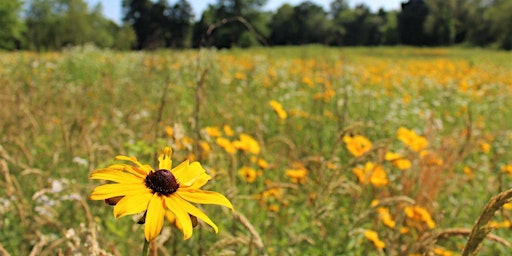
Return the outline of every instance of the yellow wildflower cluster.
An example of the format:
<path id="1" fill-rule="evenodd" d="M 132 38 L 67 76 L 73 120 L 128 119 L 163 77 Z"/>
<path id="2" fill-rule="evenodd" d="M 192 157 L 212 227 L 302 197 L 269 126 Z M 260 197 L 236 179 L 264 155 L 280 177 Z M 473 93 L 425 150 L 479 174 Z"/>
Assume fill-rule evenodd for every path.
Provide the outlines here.
<path id="1" fill-rule="evenodd" d="M 428 146 L 428 142 L 426 138 L 417 134 L 415 131 L 402 127 L 401 126 L 398 130 L 397 135 L 398 139 L 408 146 L 411 150 L 415 152 L 419 152 Z"/>
<path id="2" fill-rule="evenodd" d="M 289 169 L 286 170 L 286 176 L 290 178 L 293 183 L 299 184 L 303 184 L 305 183 L 307 179 L 308 171 L 301 163 L 295 162 L 297 163 L 293 163 L 293 168 Z"/>
<path id="3" fill-rule="evenodd" d="M 389 181 L 386 173 L 384 169 L 381 165 L 376 164 L 372 162 L 368 162 L 362 167 L 356 167 L 352 169 L 353 173 L 357 176 L 358 179 L 361 184 L 366 184 L 370 183 L 376 187 L 382 187 L 388 185 Z"/>
<path id="4" fill-rule="evenodd" d="M 390 162 L 394 165 L 401 170 L 406 170 L 410 168 L 412 164 L 410 160 L 401 155 L 401 154 L 389 151 L 385 153 L 384 159 Z"/>
<path id="5" fill-rule="evenodd" d="M 406 206 L 404 210 L 405 214 L 410 220 L 422 222 L 430 229 L 433 229 L 436 225 L 431 216 L 429 212 L 424 208 L 420 206 Z"/>

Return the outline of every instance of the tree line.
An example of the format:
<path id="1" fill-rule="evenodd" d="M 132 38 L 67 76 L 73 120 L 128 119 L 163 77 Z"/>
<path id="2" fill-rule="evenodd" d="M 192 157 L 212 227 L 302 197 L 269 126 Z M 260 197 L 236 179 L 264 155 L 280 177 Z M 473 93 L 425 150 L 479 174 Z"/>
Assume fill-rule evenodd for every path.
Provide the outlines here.
<path id="1" fill-rule="evenodd" d="M 209 47 L 221 48 L 284 45 L 321 44 L 332 46 L 367 46 L 390 45 L 439 46 L 464 45 L 512 50 L 512 0 L 403 0 L 400 10 L 388 11 L 381 9 L 373 13 L 367 5 L 361 4 L 351 8 L 346 0 L 333 0 L 327 10 L 311 1 L 305 1 L 297 5 L 284 4 L 274 11 L 263 11 L 266 0 L 218 0 L 196 18 L 188 0 L 169 1 L 165 0 L 122 0 L 122 25 L 103 17 L 101 4 L 89 8 L 84 0 L 2 0 L 0 7 L 0 49 L 12 50 L 21 49 L 42 51 L 59 50 L 68 46 L 92 43 L 99 47 L 123 50 L 138 49 Z"/>

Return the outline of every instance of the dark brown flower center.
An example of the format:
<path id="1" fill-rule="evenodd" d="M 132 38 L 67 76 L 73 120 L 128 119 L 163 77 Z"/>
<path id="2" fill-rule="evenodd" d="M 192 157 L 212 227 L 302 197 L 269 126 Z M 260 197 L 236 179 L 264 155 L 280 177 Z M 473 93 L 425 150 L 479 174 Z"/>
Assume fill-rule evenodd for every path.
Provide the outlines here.
<path id="1" fill-rule="evenodd" d="M 152 172 L 146 176 L 145 183 L 146 187 L 150 189 L 155 193 L 166 196 L 171 194 L 175 192 L 179 187 L 178 182 L 174 176 L 170 171 L 163 169 Z"/>

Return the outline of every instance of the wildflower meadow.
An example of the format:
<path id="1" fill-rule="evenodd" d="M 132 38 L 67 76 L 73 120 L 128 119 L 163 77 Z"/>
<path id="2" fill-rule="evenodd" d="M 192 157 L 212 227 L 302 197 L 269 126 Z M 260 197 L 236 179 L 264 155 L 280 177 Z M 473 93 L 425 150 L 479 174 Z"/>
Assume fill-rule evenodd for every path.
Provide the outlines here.
<path id="1" fill-rule="evenodd" d="M 0 255 L 139 255 L 147 249 L 150 255 L 444 255 L 511 255 L 512 245 L 512 53 L 485 49 L 384 47 L 332 48 L 313 46 L 219 50 L 207 49 L 143 52 L 122 52 L 102 50 L 89 46 L 70 48 L 60 53 L 0 52 Z"/>

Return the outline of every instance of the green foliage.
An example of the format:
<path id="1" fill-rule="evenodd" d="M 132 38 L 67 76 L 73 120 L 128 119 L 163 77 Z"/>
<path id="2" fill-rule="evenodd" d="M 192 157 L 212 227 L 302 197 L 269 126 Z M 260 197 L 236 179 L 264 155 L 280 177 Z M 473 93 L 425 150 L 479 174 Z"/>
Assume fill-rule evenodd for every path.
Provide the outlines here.
<path id="1" fill-rule="evenodd" d="M 26 15 L 26 20 L 27 28 L 25 42 L 25 47 L 29 49 L 41 51 L 50 50 L 59 50 L 65 47 L 80 45 L 91 43 L 99 47 L 109 48 L 114 46 L 114 39 L 113 35 L 117 33 L 118 29 L 117 25 L 103 17 L 101 5 L 97 5 L 90 11 L 85 1 L 81 0 L 31 0 L 28 4 Z"/>
<path id="2" fill-rule="evenodd" d="M 25 29 L 24 22 L 23 24 L 22 20 L 19 15 L 20 14 L 23 2 L 19 0 L 4 0 L 0 6 L 0 27 L 2 28 L 0 31 L 0 49 L 10 50 L 20 48 L 21 45 L 22 35 Z"/>

